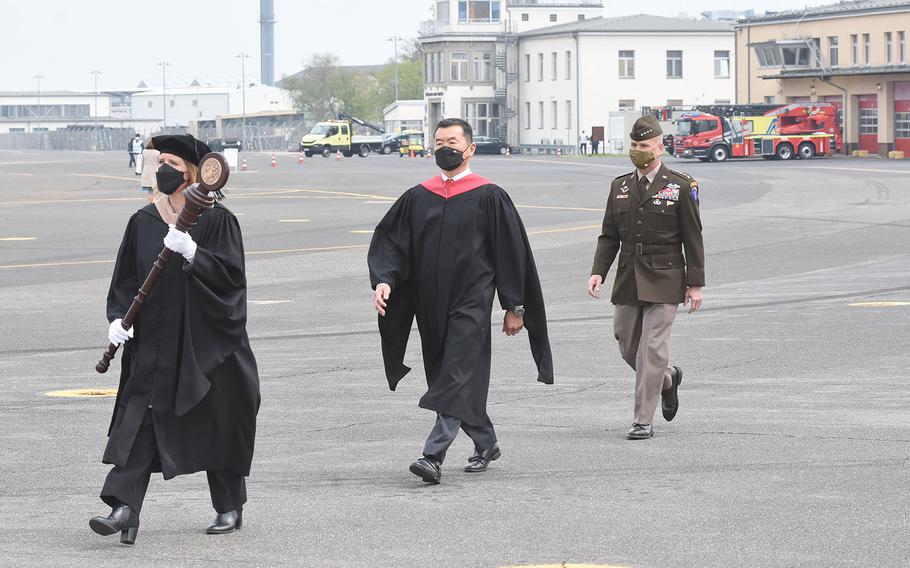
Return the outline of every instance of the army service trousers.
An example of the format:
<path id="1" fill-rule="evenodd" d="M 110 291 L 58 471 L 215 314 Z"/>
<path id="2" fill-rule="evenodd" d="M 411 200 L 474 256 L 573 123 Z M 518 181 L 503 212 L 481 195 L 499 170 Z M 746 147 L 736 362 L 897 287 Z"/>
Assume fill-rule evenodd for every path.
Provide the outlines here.
<path id="1" fill-rule="evenodd" d="M 486 424 L 479 427 L 468 424 L 453 416 L 438 413 L 436 423 L 426 442 L 423 454 L 427 457 L 434 457 L 440 464 L 444 461 L 448 448 L 454 441 L 460 429 L 464 431 L 474 442 L 476 454 L 481 454 L 495 445 L 497 440 L 493 425 L 488 417 Z"/>
<path id="2" fill-rule="evenodd" d="M 669 346 L 672 325 L 678 310 L 678 304 L 649 304 L 641 306 L 633 305 L 616 305 L 614 315 L 614 334 L 619 344 L 620 351 L 623 358 L 636 374 L 634 424 L 651 424 L 663 390 L 672 386 L 671 370 L 668 366 Z"/>
<path id="3" fill-rule="evenodd" d="M 153 469 L 160 464 L 151 410 L 147 410 L 137 434 L 125 467 L 114 466 L 108 474 L 101 492 L 101 500 L 113 508 L 125 504 L 140 514 Z M 247 499 L 245 480 L 243 475 L 227 471 L 207 471 L 207 477 L 213 506 L 218 513 L 224 513 L 241 508 Z"/>

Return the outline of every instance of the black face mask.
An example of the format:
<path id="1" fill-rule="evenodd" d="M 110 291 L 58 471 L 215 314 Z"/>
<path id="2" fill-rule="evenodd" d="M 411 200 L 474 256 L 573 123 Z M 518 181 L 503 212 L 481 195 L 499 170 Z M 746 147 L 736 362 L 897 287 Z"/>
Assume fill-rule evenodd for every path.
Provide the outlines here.
<path id="1" fill-rule="evenodd" d="M 185 182 L 183 172 L 179 171 L 167 164 L 162 164 L 156 173 L 156 177 L 158 185 L 158 190 L 162 193 L 168 195 L 172 194 Z"/>
<path id="2" fill-rule="evenodd" d="M 445 171 L 451 171 L 456 169 L 462 165 L 465 159 L 463 152 L 451 147 L 444 146 L 439 148 L 435 152 L 435 161 L 439 168 Z"/>

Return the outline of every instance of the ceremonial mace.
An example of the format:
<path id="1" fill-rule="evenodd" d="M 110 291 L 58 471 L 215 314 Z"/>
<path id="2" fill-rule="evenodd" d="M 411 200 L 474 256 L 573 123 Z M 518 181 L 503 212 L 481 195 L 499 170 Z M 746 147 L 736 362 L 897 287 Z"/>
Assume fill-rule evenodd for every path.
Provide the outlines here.
<path id="1" fill-rule="evenodd" d="M 203 156 L 199 164 L 200 181 L 191 185 L 183 192 L 185 203 L 180 212 L 176 224 L 176 229 L 185 233 L 196 224 L 203 211 L 214 207 L 215 199 L 211 194 L 217 194 L 226 184 L 229 174 L 229 165 L 220 153 L 210 152 Z M 151 292 L 160 274 L 164 270 L 172 252 L 169 248 L 164 247 L 134 299 L 129 309 L 120 322 L 126 332 L 132 327 L 144 302 Z M 119 347 L 111 342 L 94 369 L 99 373 L 106 373 Z"/>

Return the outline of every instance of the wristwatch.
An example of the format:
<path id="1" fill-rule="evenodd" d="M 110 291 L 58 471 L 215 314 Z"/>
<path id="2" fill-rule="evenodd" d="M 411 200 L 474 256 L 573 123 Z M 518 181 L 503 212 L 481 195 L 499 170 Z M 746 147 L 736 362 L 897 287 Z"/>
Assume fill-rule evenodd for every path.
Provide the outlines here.
<path id="1" fill-rule="evenodd" d="M 523 305 L 518 305 L 509 309 L 513 314 L 519 317 L 522 317 L 525 313 L 525 309 Z"/>

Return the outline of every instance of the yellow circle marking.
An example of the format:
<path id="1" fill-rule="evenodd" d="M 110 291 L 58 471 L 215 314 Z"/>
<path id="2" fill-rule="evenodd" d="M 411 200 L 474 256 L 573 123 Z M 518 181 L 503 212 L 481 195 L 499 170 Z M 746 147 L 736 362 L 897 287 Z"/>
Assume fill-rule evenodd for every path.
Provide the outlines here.
<path id="1" fill-rule="evenodd" d="M 118 391 L 115 387 L 114 389 L 83 389 L 65 390 L 51 391 L 44 394 L 49 397 L 72 398 L 98 398 L 115 397 Z"/>
<path id="2" fill-rule="evenodd" d="M 351 233 L 354 234 L 372 234 L 375 232 L 372 230 L 352 230 Z"/>
<path id="3" fill-rule="evenodd" d="M 862 302 L 852 303 L 848 305 L 851 307 L 889 307 L 906 306 L 910 306 L 910 301 L 869 301 L 867 302 Z"/>
<path id="4" fill-rule="evenodd" d="M 308 219 L 281 219 L 277 222 L 284 223 L 307 223 L 311 221 Z"/>

